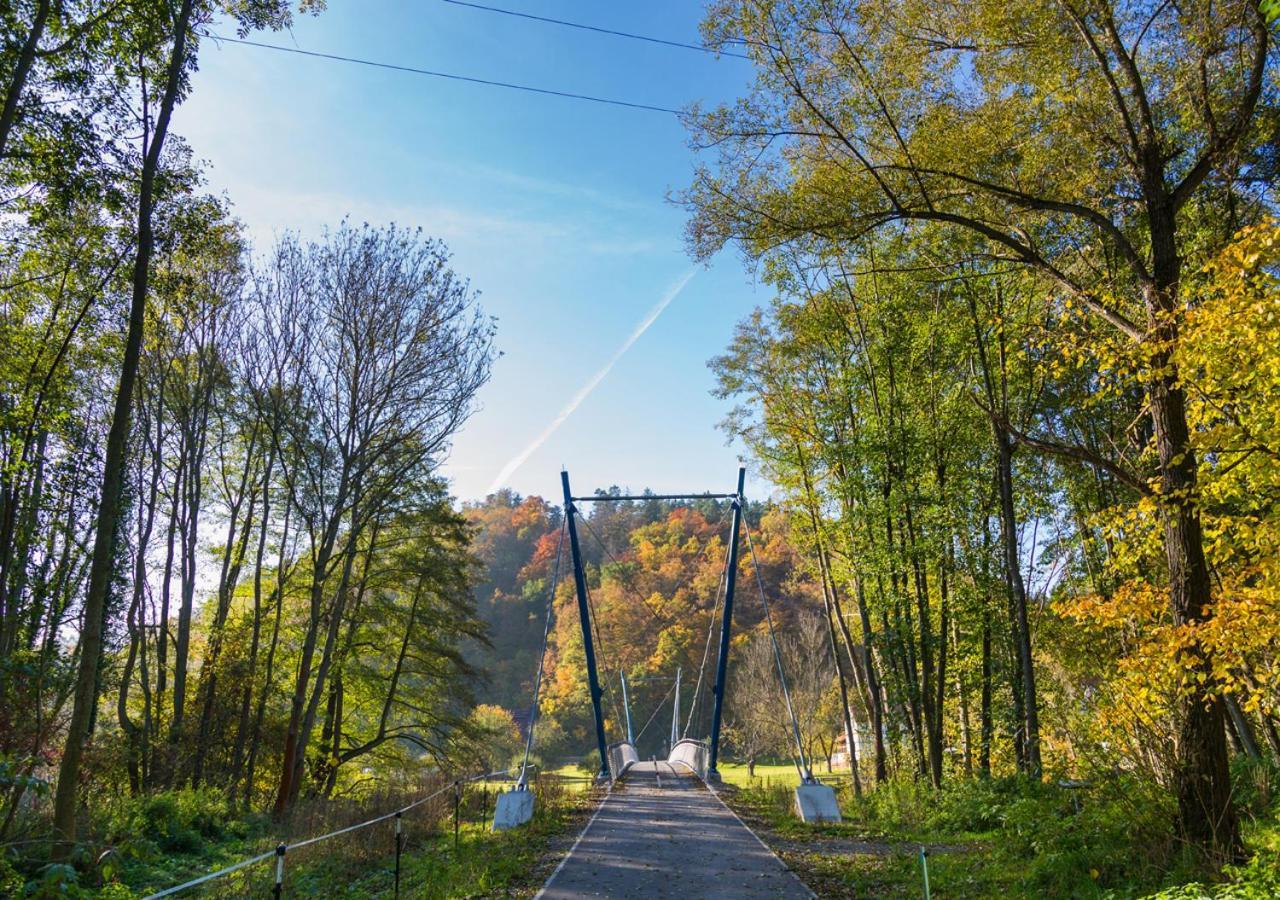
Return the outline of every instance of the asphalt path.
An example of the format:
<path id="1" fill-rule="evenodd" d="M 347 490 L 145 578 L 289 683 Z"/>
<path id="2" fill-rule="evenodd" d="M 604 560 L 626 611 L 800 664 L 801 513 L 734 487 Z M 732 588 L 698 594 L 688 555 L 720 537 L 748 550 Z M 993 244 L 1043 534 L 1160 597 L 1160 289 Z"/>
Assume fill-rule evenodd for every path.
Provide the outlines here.
<path id="1" fill-rule="evenodd" d="M 758 898 L 810 898 L 814 895 L 711 790 L 681 766 L 662 761 L 635 765 L 601 804 L 571 850 L 537 896 L 543 900 L 565 900 L 584 897 L 707 898 L 754 900 Z"/>

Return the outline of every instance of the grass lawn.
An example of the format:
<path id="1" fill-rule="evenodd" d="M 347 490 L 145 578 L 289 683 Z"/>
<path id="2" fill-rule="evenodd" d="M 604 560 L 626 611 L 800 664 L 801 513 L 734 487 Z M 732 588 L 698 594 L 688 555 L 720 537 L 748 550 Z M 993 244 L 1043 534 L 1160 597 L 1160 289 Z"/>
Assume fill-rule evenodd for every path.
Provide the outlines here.
<path id="1" fill-rule="evenodd" d="M 1254 858 L 1244 866 L 1217 873 L 1205 867 L 1203 859 L 1170 843 L 1168 809 L 1141 798 L 1129 783 L 1098 787 L 1076 802 L 1053 785 L 1018 780 L 955 782 L 939 792 L 914 781 L 894 781 L 855 798 L 846 784 L 837 788 L 845 820 L 839 823 L 804 824 L 793 813 L 792 787 L 796 773 L 757 767 L 757 778 L 747 785 L 744 767 L 728 767 L 724 798 L 753 829 L 821 897 L 921 897 L 924 883 L 919 850 L 926 847 L 929 881 L 934 897 L 1077 898 L 1188 900 L 1258 900 L 1280 897 L 1280 837 L 1273 792 L 1251 805 L 1256 812 L 1245 815 L 1244 840 Z"/>
<path id="2" fill-rule="evenodd" d="M 410 844 L 401 861 L 401 896 L 443 898 L 503 896 L 508 897 L 533 897 L 559 860 L 559 850 L 566 850 L 594 806 L 585 787 L 563 782 L 564 793 L 556 799 L 539 797 L 533 821 L 522 828 L 496 834 L 477 823 L 462 826 L 456 850 L 451 827 Z M 295 884 L 299 896 L 315 896 L 389 898 L 394 895 L 394 855 L 390 856 L 360 877 L 347 881 L 344 893 L 334 893 L 324 870 L 308 873 L 312 878 Z"/>
<path id="3" fill-rule="evenodd" d="M 574 763 L 540 772 L 541 777 L 555 780 L 563 791 L 570 794 L 576 794 L 588 792 L 594 783 L 594 772 L 589 772 Z M 515 783 L 509 779 L 494 780 L 475 782 L 475 789 L 486 789 L 491 793 L 509 790 Z M 538 775 L 538 770 L 531 770 L 530 778 L 531 783 Z"/>
<path id="4" fill-rule="evenodd" d="M 725 799 L 773 850 L 822 898 L 923 896 L 923 874 L 919 853 L 921 844 L 900 833 L 890 836 L 869 833 L 864 823 L 853 821 L 815 825 L 802 823 L 791 810 L 791 788 L 800 781 L 793 766 L 757 766 L 755 783 L 748 784 L 745 767 L 733 767 L 733 773 L 722 773 L 729 784 L 741 785 L 741 790 L 726 792 Z M 1040 896 L 1019 890 L 1017 873 L 993 863 L 980 836 L 966 834 L 964 842 L 951 835 L 952 843 L 930 843 L 927 861 L 931 886 L 936 896 L 975 898 L 998 896 L 1008 898 Z"/>
<path id="5" fill-rule="evenodd" d="M 791 763 L 771 764 L 756 764 L 753 778 L 749 777 L 747 765 L 738 763 L 721 763 L 718 767 L 723 782 L 740 788 L 753 787 L 766 787 L 780 785 L 786 787 L 795 787 L 801 782 L 795 766 Z M 824 771 L 825 766 L 819 766 L 814 768 L 816 777 L 826 783 L 838 784 L 848 779 L 850 774 L 846 771 L 837 771 L 829 774 Z"/>

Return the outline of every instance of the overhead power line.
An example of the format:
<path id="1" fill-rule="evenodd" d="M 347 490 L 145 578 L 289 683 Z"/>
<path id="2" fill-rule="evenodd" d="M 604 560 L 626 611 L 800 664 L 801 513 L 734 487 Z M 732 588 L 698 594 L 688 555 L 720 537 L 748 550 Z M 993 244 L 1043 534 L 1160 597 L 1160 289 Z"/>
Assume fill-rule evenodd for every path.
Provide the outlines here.
<path id="1" fill-rule="evenodd" d="M 502 81 L 469 76 L 348 56 L 306 50 L 299 48 L 253 41 L 205 32 L 204 36 L 214 40 L 314 58 L 329 60 L 462 82 L 614 106 L 631 109 L 679 115 L 681 110 L 660 106 Z"/>
<path id="2" fill-rule="evenodd" d="M 551 24 L 619 37 L 705 53 L 744 59 L 750 59 L 749 55 L 695 44 L 606 28 L 476 3 L 465 0 L 443 0 L 443 2 L 458 6 Z"/>

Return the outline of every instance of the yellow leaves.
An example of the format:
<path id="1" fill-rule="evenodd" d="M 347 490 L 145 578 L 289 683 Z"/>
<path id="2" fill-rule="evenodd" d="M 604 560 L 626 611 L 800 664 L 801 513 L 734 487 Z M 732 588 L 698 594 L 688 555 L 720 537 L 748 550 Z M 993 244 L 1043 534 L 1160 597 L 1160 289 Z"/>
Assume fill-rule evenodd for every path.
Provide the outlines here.
<path id="1" fill-rule="evenodd" d="M 1126 380 L 1176 372 L 1185 396 L 1199 478 L 1196 492 L 1181 498 L 1149 498 L 1102 512 L 1095 521 L 1108 541 L 1110 574 L 1123 582 L 1110 596 L 1089 595 L 1064 599 L 1056 605 L 1060 614 L 1103 639 L 1118 642 L 1122 657 L 1101 694 L 1100 726 L 1135 738 L 1135 714 L 1155 717 L 1181 697 L 1232 694 L 1246 710 L 1274 712 L 1280 702 L 1280 515 L 1273 502 L 1280 490 L 1280 306 L 1280 222 L 1271 220 L 1244 230 L 1185 287 L 1188 305 L 1155 325 L 1166 339 L 1134 345 L 1115 342 L 1074 346 L 1062 339 L 1064 359 L 1090 361 L 1118 389 Z M 1199 623 L 1174 623 L 1163 585 L 1162 502 L 1193 501 L 1201 512 L 1207 556 L 1215 572 L 1211 615 Z"/>
<path id="2" fill-rule="evenodd" d="M 1262 448 L 1274 471 L 1280 443 L 1280 421 L 1274 401 L 1280 389 L 1280 281 L 1275 274 L 1280 258 L 1280 222 L 1269 220 L 1241 231 L 1235 241 L 1205 266 L 1199 275 L 1199 292 L 1182 323 L 1182 334 L 1175 358 L 1188 392 L 1188 413 L 1197 447 L 1206 452 Z M 1224 462 L 1240 463 L 1236 458 Z"/>
<path id="3" fill-rule="evenodd" d="M 1082 625 L 1100 630 L 1122 628 L 1144 628 L 1168 618 L 1169 604 L 1167 591 L 1159 590 L 1145 581 L 1126 582 L 1110 596 L 1091 594 L 1062 599 L 1055 603 L 1055 609 L 1062 615 Z"/>
<path id="4" fill-rule="evenodd" d="M 1148 722 L 1168 713 L 1175 699 L 1230 694 L 1247 710 L 1274 714 L 1280 701 L 1280 592 L 1275 581 L 1260 590 L 1255 569 L 1245 579 L 1224 578 L 1210 615 L 1204 622 L 1176 624 L 1170 619 L 1167 590 L 1143 581 L 1126 581 L 1112 596 L 1086 595 L 1058 600 L 1054 611 L 1091 631 L 1097 640 L 1117 641 L 1124 651 L 1113 672 L 1108 675 L 1098 711 L 1100 725 L 1124 731 L 1135 727 L 1138 712 Z"/>

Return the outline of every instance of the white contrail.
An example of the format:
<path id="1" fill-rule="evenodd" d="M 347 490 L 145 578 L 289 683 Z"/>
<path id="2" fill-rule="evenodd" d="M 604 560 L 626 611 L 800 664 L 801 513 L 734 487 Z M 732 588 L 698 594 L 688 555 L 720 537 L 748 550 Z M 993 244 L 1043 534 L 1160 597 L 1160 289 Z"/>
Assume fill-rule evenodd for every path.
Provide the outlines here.
<path id="1" fill-rule="evenodd" d="M 505 464 L 488 488 L 485 494 L 492 494 L 505 485 L 510 477 L 538 450 L 573 413 L 604 379 L 618 362 L 676 298 L 696 273 L 696 266 L 687 272 L 667 290 L 659 301 L 638 324 L 605 364 L 585 383 L 542 431 L 520 452 Z"/>

